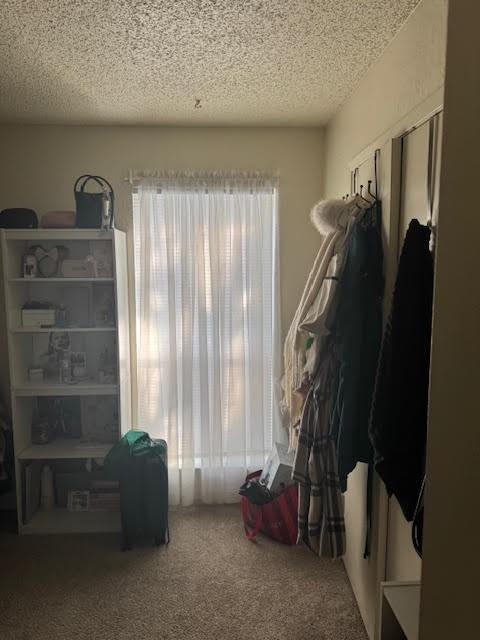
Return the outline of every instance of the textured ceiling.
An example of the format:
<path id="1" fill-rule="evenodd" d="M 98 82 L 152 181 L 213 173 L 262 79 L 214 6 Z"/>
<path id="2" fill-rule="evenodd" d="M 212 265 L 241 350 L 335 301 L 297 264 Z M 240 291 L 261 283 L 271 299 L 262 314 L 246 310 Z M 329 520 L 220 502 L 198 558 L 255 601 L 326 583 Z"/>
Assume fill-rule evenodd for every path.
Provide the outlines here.
<path id="1" fill-rule="evenodd" d="M 420 0 L 0 0 L 0 121 L 7 122 L 90 124 L 291 125 L 324 124 L 347 97 L 371 63 L 376 59 Z M 201 99 L 200 108 L 194 108 L 196 98 Z"/>

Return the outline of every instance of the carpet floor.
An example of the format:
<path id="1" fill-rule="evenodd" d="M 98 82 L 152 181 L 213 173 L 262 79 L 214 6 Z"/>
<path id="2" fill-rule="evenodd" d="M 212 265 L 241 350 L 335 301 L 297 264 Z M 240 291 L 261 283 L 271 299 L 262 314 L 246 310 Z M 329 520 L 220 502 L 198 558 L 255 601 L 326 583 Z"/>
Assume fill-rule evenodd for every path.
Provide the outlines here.
<path id="1" fill-rule="evenodd" d="M 255 544 L 244 539 L 239 513 L 239 505 L 229 507 L 200 507 L 175 511 L 171 515 L 171 543 L 166 549 L 144 545 L 123 553 L 119 551 L 119 535 L 19 536 L 5 533 L 0 535 L 0 637 L 5 640 L 253 640 L 364 640 L 366 635 L 342 563 L 317 558 L 304 548 L 284 546 L 261 536 Z"/>

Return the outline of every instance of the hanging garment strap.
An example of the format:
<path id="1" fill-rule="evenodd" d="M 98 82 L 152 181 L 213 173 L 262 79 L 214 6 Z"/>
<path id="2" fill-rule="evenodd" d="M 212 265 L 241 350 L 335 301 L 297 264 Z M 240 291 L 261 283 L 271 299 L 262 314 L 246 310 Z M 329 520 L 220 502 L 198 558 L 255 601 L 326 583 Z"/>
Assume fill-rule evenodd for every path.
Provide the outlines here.
<path id="1" fill-rule="evenodd" d="M 374 469 L 372 461 L 368 466 L 366 501 L 366 527 L 365 542 L 363 558 L 365 559 L 369 558 L 371 550 L 371 542 L 372 520 L 372 510 L 373 488 L 373 481 Z"/>
<path id="2" fill-rule="evenodd" d="M 433 222 L 433 210 L 434 188 L 434 157 L 436 116 L 433 116 L 429 121 L 428 151 L 427 183 L 427 196 L 429 219 L 430 224 Z"/>
<path id="3" fill-rule="evenodd" d="M 262 526 L 262 511 L 261 507 L 255 508 L 256 513 L 255 520 L 252 527 L 248 527 L 247 523 L 251 514 L 251 513 L 248 501 L 245 497 L 242 497 L 241 503 L 242 513 L 244 523 L 245 535 L 248 540 L 254 540 L 260 531 Z"/>
<path id="4" fill-rule="evenodd" d="M 424 476 L 421 487 L 412 523 L 412 539 L 413 545 L 418 555 L 422 558 L 423 536 L 423 528 L 424 506 L 424 497 L 426 476 Z"/>
<path id="5" fill-rule="evenodd" d="M 373 487 L 374 467 L 373 462 L 370 462 L 368 466 L 366 499 L 366 527 L 364 553 L 363 556 L 365 560 L 370 556 L 371 550 L 372 526 L 373 500 Z M 378 164 L 380 152 L 380 149 L 376 148 L 374 154 L 374 170 L 375 192 L 375 198 L 378 208 Z M 376 224 L 380 224 L 380 220 L 377 215 L 377 211 L 375 209 L 375 220 Z"/>

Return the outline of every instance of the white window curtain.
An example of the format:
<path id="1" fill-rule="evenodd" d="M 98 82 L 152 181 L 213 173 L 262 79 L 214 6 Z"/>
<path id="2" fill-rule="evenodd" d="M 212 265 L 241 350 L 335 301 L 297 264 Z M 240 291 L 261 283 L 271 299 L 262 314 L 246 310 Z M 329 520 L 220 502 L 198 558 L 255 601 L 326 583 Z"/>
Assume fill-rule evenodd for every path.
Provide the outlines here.
<path id="1" fill-rule="evenodd" d="M 170 496 L 172 504 L 225 503 L 238 501 L 238 489 L 247 472 L 261 468 L 274 440 L 281 435 L 276 389 L 279 361 L 279 328 L 277 270 L 277 225 L 278 191 L 276 179 L 256 174 L 169 174 L 136 175 L 132 181 L 136 188 L 133 198 L 135 257 L 137 374 L 138 397 L 137 427 L 166 440 L 168 445 Z"/>

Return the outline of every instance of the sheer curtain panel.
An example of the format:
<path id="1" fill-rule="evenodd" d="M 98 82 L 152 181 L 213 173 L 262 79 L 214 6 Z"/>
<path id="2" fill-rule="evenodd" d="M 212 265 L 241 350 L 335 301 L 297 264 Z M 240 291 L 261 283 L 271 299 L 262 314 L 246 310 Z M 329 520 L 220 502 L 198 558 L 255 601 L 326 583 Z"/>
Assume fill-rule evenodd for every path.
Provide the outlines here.
<path id="1" fill-rule="evenodd" d="M 137 427 L 167 441 L 171 500 L 173 504 L 189 505 L 195 502 L 220 503 L 236 501 L 245 473 L 262 467 L 280 422 L 276 389 L 279 346 L 277 266 L 277 225 L 278 191 L 275 179 L 256 174 L 211 174 L 167 173 L 136 177 L 133 199 L 135 257 L 136 317 L 138 408 Z"/>

